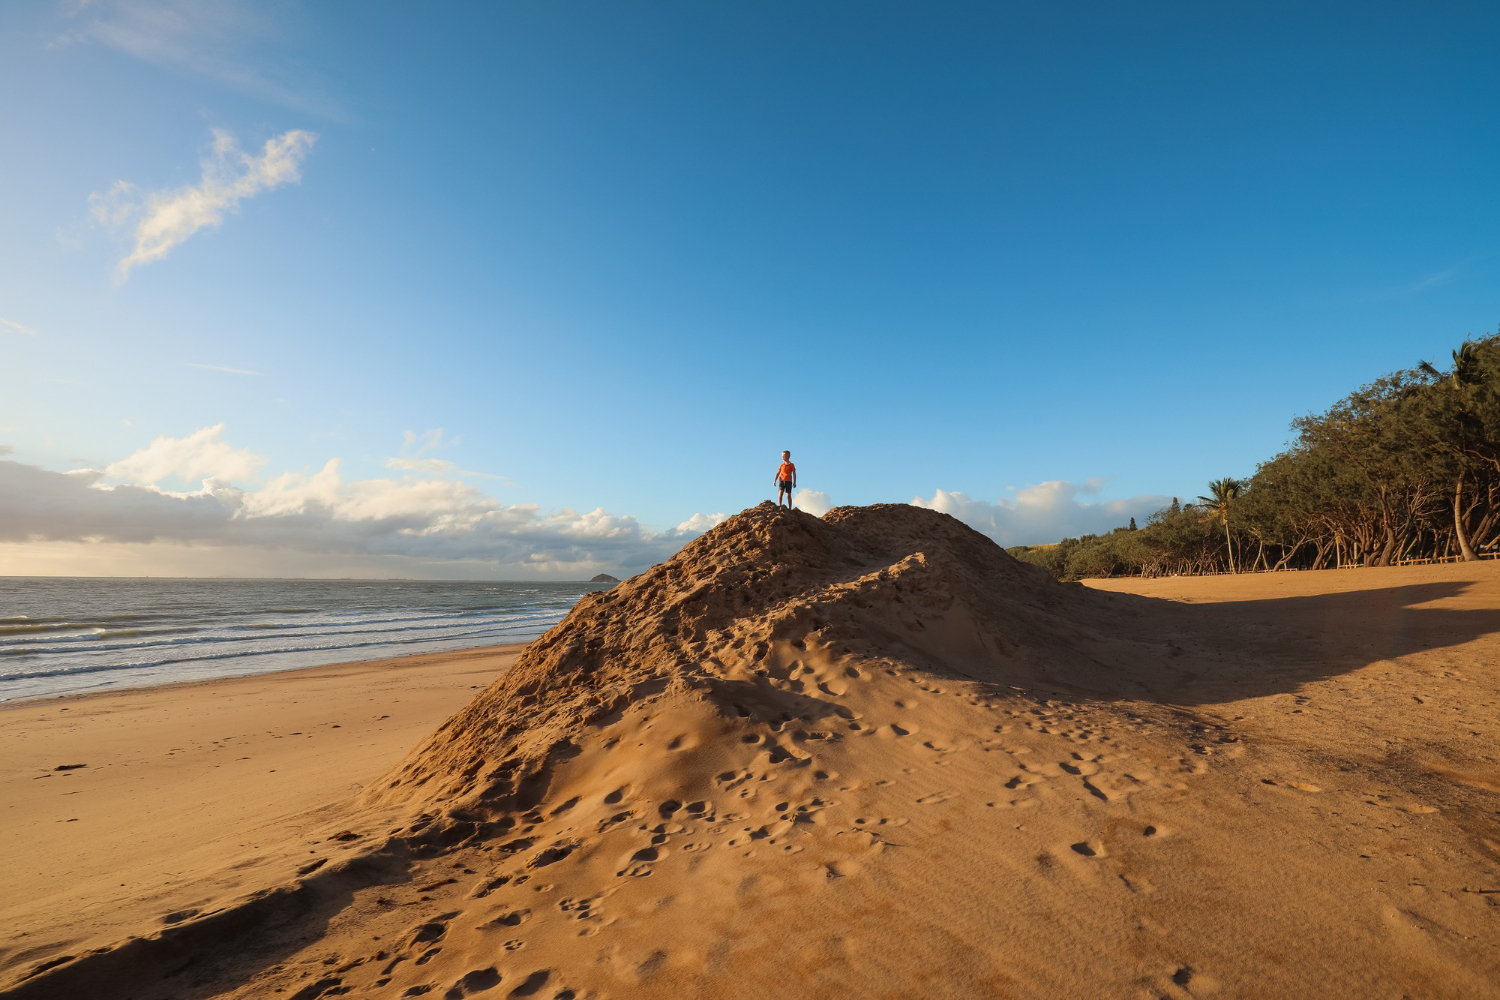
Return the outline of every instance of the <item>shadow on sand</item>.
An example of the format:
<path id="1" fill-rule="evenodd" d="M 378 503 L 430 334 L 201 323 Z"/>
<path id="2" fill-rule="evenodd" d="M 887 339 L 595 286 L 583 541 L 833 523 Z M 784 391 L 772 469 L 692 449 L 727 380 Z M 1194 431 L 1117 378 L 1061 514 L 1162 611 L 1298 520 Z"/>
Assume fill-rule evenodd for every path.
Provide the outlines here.
<path id="1" fill-rule="evenodd" d="M 1463 644 L 1500 631 L 1500 608 L 1459 609 L 1425 606 L 1459 596 L 1471 585 L 1461 582 L 1442 582 L 1329 594 L 1207 604 L 1185 604 L 1169 600 L 1114 593 L 1104 599 L 1121 617 L 1119 627 L 1102 633 L 1134 647 L 1135 653 L 1116 660 L 1114 683 L 1096 667 L 1080 680 L 1085 688 L 1129 697 L 1143 693 L 1167 704 L 1196 705 L 1293 692 L 1305 683 L 1335 677 L 1375 663 Z M 1049 672 L 1051 680 L 1068 683 L 1066 671 Z"/>

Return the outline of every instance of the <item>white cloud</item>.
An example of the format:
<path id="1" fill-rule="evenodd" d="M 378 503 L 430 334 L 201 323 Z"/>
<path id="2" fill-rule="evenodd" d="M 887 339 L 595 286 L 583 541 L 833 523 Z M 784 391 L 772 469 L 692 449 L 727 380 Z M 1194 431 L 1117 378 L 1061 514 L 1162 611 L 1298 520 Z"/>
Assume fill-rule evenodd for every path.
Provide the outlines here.
<path id="1" fill-rule="evenodd" d="M 17 334 L 27 336 L 37 336 L 35 331 L 17 322 L 0 317 L 0 332 Z"/>
<path id="2" fill-rule="evenodd" d="M 225 424 L 203 428 L 183 438 L 160 436 L 154 439 L 149 446 L 107 467 L 103 474 L 105 478 L 143 485 L 155 485 L 174 477 L 186 481 L 210 479 L 218 481 L 253 480 L 267 460 L 245 449 L 235 449 L 221 439 Z"/>
<path id="3" fill-rule="evenodd" d="M 806 511 L 820 517 L 827 513 L 832 507 L 829 495 L 823 492 L 802 488 L 793 498 L 794 506 L 801 510 Z"/>
<path id="4" fill-rule="evenodd" d="M 1005 546 L 1056 542 L 1062 538 L 1101 533 L 1126 525 L 1132 516 L 1143 522 L 1150 513 L 1168 504 L 1170 498 L 1151 495 L 1112 500 L 1083 499 L 1100 496 L 1107 481 L 1092 477 L 1081 485 L 1064 481 L 1049 481 L 1019 489 L 1013 498 L 1000 498 L 993 502 L 973 499 L 961 492 L 937 491 L 932 499 L 914 498 L 911 505 L 937 510 L 954 516 Z"/>
<path id="5" fill-rule="evenodd" d="M 210 548 L 222 554 L 221 572 L 275 572 L 276 564 L 303 575 L 311 555 L 325 554 L 319 572 L 327 575 L 339 566 L 367 575 L 553 576 L 579 579 L 601 571 L 634 572 L 669 556 L 687 540 L 725 519 L 723 514 L 694 516 L 671 531 L 653 532 L 628 515 L 568 509 L 544 512 L 535 504 L 503 504 L 460 479 L 415 475 L 351 480 L 344 477 L 340 458 L 331 459 L 315 472 L 285 472 L 251 485 L 268 459 L 224 442 L 222 424 L 179 438 L 164 437 L 105 469 L 60 473 L 0 459 L 0 544 L 13 554 L 32 544 L 50 560 L 71 559 L 75 570 L 89 552 L 99 553 L 93 565 L 113 565 L 123 558 L 111 546 L 159 546 L 176 554 L 163 565 L 200 565 L 183 554 L 184 548 Z M 159 484 L 173 479 L 202 481 L 198 489 L 173 493 Z M 138 572 L 154 572 L 150 565 L 139 564 Z M 280 564 L 268 552 L 285 553 Z"/>
<path id="6" fill-rule="evenodd" d="M 219 365 L 199 363 L 184 363 L 185 366 L 211 371 L 249 376 L 261 376 L 261 372 Z"/>
<path id="7" fill-rule="evenodd" d="M 171 250 L 205 227 L 217 227 L 242 201 L 264 191 L 300 181 L 300 166 L 318 137 L 310 131 L 292 130 L 266 141 L 259 156 L 243 152 L 229 133 L 215 128 L 209 155 L 202 160 L 202 175 L 198 185 L 141 195 L 133 185 L 120 180 L 107 193 L 90 195 L 91 214 L 97 223 L 114 231 L 133 227 L 134 248 L 118 263 L 117 273 L 123 279 L 134 266 L 165 258 Z"/>
<path id="8" fill-rule="evenodd" d="M 728 518 L 728 514 L 721 512 L 706 514 L 701 512 L 678 524 L 674 531 L 680 534 L 701 534 L 722 523 Z"/>

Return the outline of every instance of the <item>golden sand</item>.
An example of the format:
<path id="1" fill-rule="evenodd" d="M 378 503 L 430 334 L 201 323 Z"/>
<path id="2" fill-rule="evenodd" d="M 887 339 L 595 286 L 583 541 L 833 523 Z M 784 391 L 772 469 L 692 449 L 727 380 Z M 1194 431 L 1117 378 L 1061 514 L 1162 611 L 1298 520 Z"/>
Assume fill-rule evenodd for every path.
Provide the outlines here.
<path id="1" fill-rule="evenodd" d="M 838 509 L 823 519 L 761 507 L 734 518 L 665 564 L 581 605 L 516 661 L 482 651 L 18 706 L 0 712 L 6 795 L 0 981 L 15 996 L 137 997 L 506 996 L 1500 997 L 1500 566 L 1482 565 L 1057 585 L 946 516 L 907 507 Z"/>

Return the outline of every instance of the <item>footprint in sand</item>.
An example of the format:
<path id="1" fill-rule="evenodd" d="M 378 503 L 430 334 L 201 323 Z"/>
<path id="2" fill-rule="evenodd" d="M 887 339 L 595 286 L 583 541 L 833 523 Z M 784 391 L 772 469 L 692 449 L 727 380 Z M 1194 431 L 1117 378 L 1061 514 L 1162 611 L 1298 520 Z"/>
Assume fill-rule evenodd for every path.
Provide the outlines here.
<path id="1" fill-rule="evenodd" d="M 1110 790 L 1091 780 L 1084 778 L 1081 783 L 1083 787 L 1089 794 L 1102 801 L 1107 802 L 1115 801 L 1116 796 Z"/>
<path id="2" fill-rule="evenodd" d="M 439 940 L 446 934 L 448 921 L 459 915 L 456 911 L 443 914 L 431 921 L 416 926 L 409 933 L 408 944 L 418 944 L 434 942 Z"/>
<path id="3" fill-rule="evenodd" d="M 656 846 L 649 846 L 636 851 L 624 861 L 621 870 L 617 872 L 617 877 L 644 877 L 652 874 L 651 865 L 660 859 L 663 849 Z"/>
<path id="4" fill-rule="evenodd" d="M 526 997 L 533 996 L 540 992 L 551 978 L 551 969 L 543 969 L 532 973 L 508 995 L 512 997 Z"/>
<path id="5" fill-rule="evenodd" d="M 916 800 L 917 804 L 928 805 L 944 803 L 958 797 L 957 793 L 947 792 L 940 792 L 927 795 Z"/>
<path id="6" fill-rule="evenodd" d="M 1291 780 L 1280 780 L 1268 778 L 1263 778 L 1261 783 L 1272 786 L 1288 788 L 1307 793 L 1318 793 L 1323 790 L 1320 786 L 1308 782 Z"/>
<path id="7" fill-rule="evenodd" d="M 1013 799 L 990 802 L 986 805 L 993 808 L 1007 808 L 1022 809 L 1033 808 L 1039 805 L 1039 800 L 1032 798 L 1026 798 L 1022 799 Z"/>
<path id="8" fill-rule="evenodd" d="M 547 866 L 567 858 L 576 848 L 578 844 L 564 844 L 546 848 L 539 852 L 527 862 L 527 867 L 533 869 Z"/>
<path id="9" fill-rule="evenodd" d="M 1084 857 L 1092 858 L 1105 856 L 1105 851 L 1101 842 L 1097 841 L 1084 841 L 1069 845 L 1071 850 Z"/>
<path id="10" fill-rule="evenodd" d="M 1171 983 L 1193 996 L 1217 993 L 1221 986 L 1220 982 L 1215 978 L 1190 965 L 1182 965 L 1175 969 L 1169 977 Z"/>
<path id="11" fill-rule="evenodd" d="M 480 925 L 479 929 L 487 929 L 503 927 L 513 927 L 518 926 L 530 917 L 531 913 L 530 909 L 521 909 L 503 913 Z"/>
<path id="12" fill-rule="evenodd" d="M 501 977 L 496 968 L 492 967 L 471 971 L 459 979 L 445 994 L 445 1000 L 458 1000 L 469 995 L 491 989 L 501 983 Z"/>
<path id="13" fill-rule="evenodd" d="M 1077 776 L 1090 776 L 1099 772 L 1100 768 L 1098 764 L 1091 761 L 1072 760 L 1060 762 L 1059 767 L 1068 773 Z"/>
<path id="14" fill-rule="evenodd" d="M 1393 808 L 1411 815 L 1429 815 L 1440 811 L 1437 807 L 1416 803 L 1403 803 L 1392 801 L 1388 796 L 1380 795 L 1372 799 L 1365 800 L 1370 804 L 1386 808 Z"/>

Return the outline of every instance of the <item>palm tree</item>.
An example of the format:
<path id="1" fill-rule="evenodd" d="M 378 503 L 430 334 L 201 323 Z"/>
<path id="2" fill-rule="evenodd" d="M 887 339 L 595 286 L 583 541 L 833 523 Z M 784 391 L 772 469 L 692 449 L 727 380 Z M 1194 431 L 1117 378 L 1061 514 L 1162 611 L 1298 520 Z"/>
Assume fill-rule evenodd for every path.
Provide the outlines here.
<path id="1" fill-rule="evenodd" d="M 1453 366 L 1447 378 L 1454 389 L 1480 384 L 1486 381 L 1486 374 L 1481 364 L 1478 353 L 1478 344 L 1472 340 L 1465 340 L 1458 348 L 1452 351 Z M 1446 378 L 1430 362 L 1422 361 L 1419 365 L 1420 370 L 1439 380 Z"/>
<path id="2" fill-rule="evenodd" d="M 1431 363 L 1423 361 L 1418 364 L 1420 370 L 1438 380 L 1448 382 L 1446 388 L 1460 397 L 1465 389 L 1484 383 L 1488 378 L 1478 355 L 1478 344 L 1472 340 L 1466 340 L 1452 352 L 1453 366 L 1446 377 Z M 1453 509 L 1455 534 L 1463 561 L 1479 561 L 1469 542 L 1463 523 L 1462 502 L 1464 470 L 1460 461 L 1460 470 L 1455 483 Z M 1465 425 L 1473 420 L 1473 415 L 1460 399 L 1458 403 L 1459 411 L 1456 431 L 1459 437 L 1459 452 L 1463 450 Z"/>
<path id="3" fill-rule="evenodd" d="M 1199 495 L 1198 499 L 1206 509 L 1220 520 L 1225 530 L 1228 563 L 1231 573 L 1237 573 L 1229 528 L 1229 517 L 1231 505 L 1243 494 L 1246 485 L 1243 481 L 1227 477 L 1209 482 L 1210 496 Z"/>

